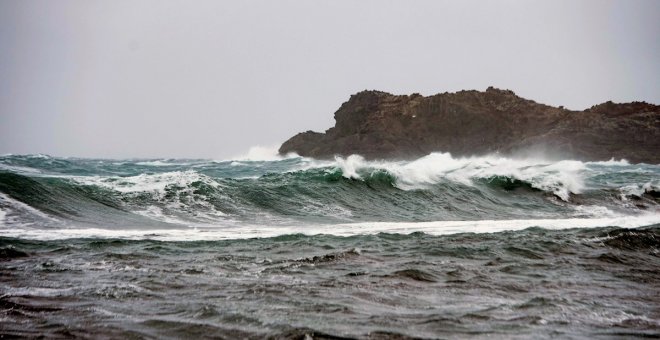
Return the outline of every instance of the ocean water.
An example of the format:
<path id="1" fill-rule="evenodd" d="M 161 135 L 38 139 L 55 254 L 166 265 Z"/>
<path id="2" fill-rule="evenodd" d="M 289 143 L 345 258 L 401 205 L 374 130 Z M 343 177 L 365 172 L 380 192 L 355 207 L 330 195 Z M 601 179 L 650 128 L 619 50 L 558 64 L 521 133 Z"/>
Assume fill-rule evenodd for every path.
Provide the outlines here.
<path id="1" fill-rule="evenodd" d="M 583 162 L 573 160 L 513 159 L 496 155 L 457 159 L 446 153 L 435 153 L 413 161 L 367 161 L 358 156 L 323 161 L 293 156 L 230 160 L 165 159 L 127 160 L 57 158 L 43 155 L 0 155 L 0 335 L 5 337 L 174 338 L 404 339 L 409 338 L 604 338 L 660 337 L 660 165 L 630 164 L 624 160 Z"/>

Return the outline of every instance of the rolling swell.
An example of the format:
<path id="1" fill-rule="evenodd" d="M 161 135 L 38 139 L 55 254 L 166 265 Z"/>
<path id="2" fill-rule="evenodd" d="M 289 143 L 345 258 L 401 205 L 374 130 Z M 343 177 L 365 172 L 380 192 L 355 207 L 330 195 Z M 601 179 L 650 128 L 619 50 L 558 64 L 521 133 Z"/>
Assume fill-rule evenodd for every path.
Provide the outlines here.
<path id="1" fill-rule="evenodd" d="M 382 221 L 403 222 L 414 221 L 552 218 L 570 216 L 587 216 L 594 211 L 598 214 L 657 209 L 657 166 L 596 163 L 590 166 L 576 161 L 548 162 L 515 160 L 498 158 L 454 159 L 447 154 L 433 154 L 413 162 L 368 162 L 357 156 L 326 162 L 298 158 L 271 162 L 216 162 L 200 160 L 124 161 L 57 159 L 49 157 L 6 156 L 0 158 L 0 192 L 6 197 L 0 203 L 11 213 L 11 201 L 17 201 L 65 224 L 113 226 L 154 226 L 228 224 L 239 222 L 280 224 Z"/>
<path id="2" fill-rule="evenodd" d="M 175 224 L 220 222 L 236 218 L 246 221 L 256 221 L 260 216 L 267 215 L 276 221 L 286 222 L 292 219 L 325 220 L 345 222 L 382 220 L 395 221 L 422 221 L 481 218 L 496 215 L 505 218 L 518 216 L 510 208 L 528 207 L 550 214 L 563 208 L 547 204 L 547 195 L 526 183 L 510 179 L 483 180 L 475 187 L 445 180 L 422 189 L 402 190 L 396 186 L 396 177 L 383 170 L 375 171 L 360 179 L 346 178 L 339 169 L 332 170 L 312 169 L 297 172 L 266 174 L 258 178 L 236 179 L 226 178 L 212 179 L 194 172 L 172 173 L 153 175 L 158 186 L 131 185 L 132 179 L 110 177 L 98 180 L 51 177 L 32 177 L 6 172 L 0 173 L 0 190 L 11 197 L 51 216 L 83 224 L 111 225 L 154 224 L 158 222 Z M 140 175 L 147 182 L 149 177 Z"/>
<path id="3" fill-rule="evenodd" d="M 506 159 L 495 156 L 454 159 L 449 154 L 433 154 L 411 162 L 368 162 L 356 155 L 327 162 L 297 157 L 270 161 L 134 160 L 60 159 L 41 155 L 0 157 L 0 320 L 0 337 L 219 338 L 407 339 L 411 338 L 516 337 L 532 338 L 657 337 L 660 326 L 658 311 L 659 251 L 658 166 L 615 161 L 595 163 Z"/>

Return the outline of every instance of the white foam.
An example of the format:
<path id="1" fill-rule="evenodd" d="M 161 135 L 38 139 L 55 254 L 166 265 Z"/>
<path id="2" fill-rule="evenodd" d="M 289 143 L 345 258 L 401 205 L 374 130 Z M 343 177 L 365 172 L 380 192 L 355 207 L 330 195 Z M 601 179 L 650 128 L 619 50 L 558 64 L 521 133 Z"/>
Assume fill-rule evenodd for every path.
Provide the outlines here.
<path id="1" fill-rule="evenodd" d="M 363 157 L 358 155 L 352 155 L 345 159 L 341 157 L 335 157 L 335 161 L 342 171 L 342 175 L 347 178 L 357 179 L 361 179 L 361 176 L 357 172 L 357 168 L 364 168 L 368 166 Z"/>
<path id="2" fill-rule="evenodd" d="M 0 219 L 0 222 L 3 222 L 7 217 L 8 213 L 16 211 L 22 212 L 29 215 L 37 217 L 45 221 L 50 222 L 55 222 L 59 223 L 59 220 L 29 205 L 14 199 L 9 196 L 5 194 L 0 192 L 0 204 L 4 207 L 2 211 L 2 215 Z"/>
<path id="3" fill-rule="evenodd" d="M 551 230 L 557 230 L 575 228 L 593 228 L 611 226 L 634 228 L 660 223 L 660 213 L 642 215 L 599 218 L 539 219 L 527 220 L 489 220 L 467 221 L 403 222 L 372 222 L 324 225 L 305 225 L 281 226 L 247 225 L 218 226 L 201 228 L 161 229 L 111 229 L 89 228 L 53 229 L 38 229 L 22 228 L 0 229 L 0 236 L 28 239 L 45 240 L 81 238 L 149 239 L 167 241 L 185 241 L 264 238 L 290 234 L 302 234 L 309 235 L 326 234 L 338 236 L 348 236 L 384 233 L 407 234 L 415 232 L 422 232 L 432 235 L 446 235 L 460 233 L 489 233 L 521 230 L 532 227 L 538 227 Z"/>
<path id="4" fill-rule="evenodd" d="M 658 188 L 659 188 L 657 184 L 655 184 L 655 181 L 645 183 L 642 187 L 645 191 L 652 190 L 658 190 Z"/>
<path id="5" fill-rule="evenodd" d="M 154 166 L 158 167 L 167 166 L 175 166 L 188 165 L 191 163 L 184 163 L 166 162 L 166 160 L 155 160 L 151 161 L 143 161 L 135 163 L 136 165 L 149 166 Z"/>
<path id="6" fill-rule="evenodd" d="M 187 171 L 178 171 L 153 174 L 141 174 L 136 176 L 126 177 L 122 177 L 114 176 L 110 177 L 92 176 L 87 176 L 69 177 L 79 183 L 85 185 L 93 185 L 107 188 L 116 191 L 124 193 L 149 192 L 157 192 L 164 193 L 167 186 L 172 185 L 177 185 L 183 187 L 188 187 L 191 183 L 199 181 L 214 187 L 219 187 L 218 183 L 209 177 L 198 173 L 192 169 Z"/>
<path id="7" fill-rule="evenodd" d="M 600 217 L 607 217 L 611 218 L 618 217 L 623 217 L 624 215 L 615 212 L 608 208 L 603 206 L 593 205 L 582 205 L 578 206 L 574 206 L 575 214 L 577 216 Z"/>
<path id="8" fill-rule="evenodd" d="M 56 288 L 34 287 L 5 287 L 3 290 L 5 296 L 29 296 L 50 297 L 65 296 L 70 295 L 74 292 L 74 288 Z"/>
<path id="9" fill-rule="evenodd" d="M 46 154 L 31 154 L 29 155 L 24 155 L 29 158 L 42 159 L 50 159 L 54 158 Z"/>
<path id="10" fill-rule="evenodd" d="M 619 188 L 621 201 L 628 201 L 628 196 L 635 196 L 640 197 L 646 192 L 652 190 L 658 190 L 658 185 L 655 181 L 651 181 L 641 185 L 637 184 L 633 184 L 625 186 Z"/>
<path id="11" fill-rule="evenodd" d="M 628 201 L 628 196 L 634 195 L 635 196 L 640 196 L 644 193 L 644 189 L 643 187 L 636 184 L 631 184 L 633 185 L 622 186 L 624 187 L 619 188 L 620 194 L 620 199 L 624 201 Z"/>
<path id="12" fill-rule="evenodd" d="M 208 223 L 228 216 L 224 212 L 217 210 L 215 206 L 204 197 L 195 193 L 192 183 L 201 182 L 217 189 L 221 188 L 220 184 L 211 178 L 192 170 L 149 174 L 144 174 L 128 177 L 107 177 L 93 176 L 89 177 L 81 176 L 69 178 L 84 185 L 94 185 L 129 195 L 140 195 L 146 193 L 150 195 L 155 201 L 159 201 L 164 207 L 152 205 L 142 209 L 130 209 L 135 213 L 156 220 L 171 223 L 187 225 L 196 224 L 197 222 Z M 168 192 L 168 187 L 177 187 L 174 191 Z M 182 213 L 187 215 L 185 220 L 179 215 Z M 193 220 L 187 221 L 187 217 Z"/>
<path id="13" fill-rule="evenodd" d="M 21 173 L 38 174 L 42 173 L 42 171 L 38 169 L 13 165 L 9 165 L 1 163 L 0 164 L 0 170 L 5 170 L 17 173 Z"/>
<path id="14" fill-rule="evenodd" d="M 132 211 L 135 213 L 146 217 L 151 219 L 168 223 L 184 225 L 190 224 L 190 221 L 186 221 L 169 216 L 164 213 L 162 208 L 156 206 L 152 205 L 143 210 Z"/>
<path id="15" fill-rule="evenodd" d="M 584 188 L 583 172 L 587 169 L 583 162 L 568 160 L 553 162 L 536 159 L 514 159 L 493 155 L 480 157 L 454 158 L 448 153 L 433 153 L 411 162 L 401 162 L 367 161 L 359 155 L 352 155 L 346 158 L 339 157 L 335 159 L 334 166 L 340 168 L 344 177 L 358 179 L 362 178 L 361 172 L 372 172 L 376 170 L 384 170 L 397 177 L 396 186 L 404 190 L 421 188 L 437 182 L 446 179 L 472 186 L 475 179 L 488 179 L 499 176 L 521 180 L 540 190 L 552 192 L 563 200 L 568 200 L 570 194 L 580 194 Z M 320 167 L 329 166 L 325 161 L 315 164 Z"/>
<path id="16" fill-rule="evenodd" d="M 291 158 L 295 158 L 300 156 L 294 153 L 290 153 L 284 156 L 279 154 L 279 145 L 264 146 L 259 145 L 250 147 L 247 153 L 230 158 L 236 161 L 276 161 Z"/>
<path id="17" fill-rule="evenodd" d="M 631 164 L 625 159 L 616 160 L 612 157 L 611 159 L 607 161 L 591 162 L 587 162 L 587 164 L 593 165 L 612 166 L 627 166 Z"/>

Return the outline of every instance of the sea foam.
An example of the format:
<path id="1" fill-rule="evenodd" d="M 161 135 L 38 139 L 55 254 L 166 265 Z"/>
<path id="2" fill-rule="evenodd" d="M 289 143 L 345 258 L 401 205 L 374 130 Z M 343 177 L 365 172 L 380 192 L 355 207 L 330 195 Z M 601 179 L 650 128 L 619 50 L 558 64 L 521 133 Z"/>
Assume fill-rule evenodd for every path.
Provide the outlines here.
<path id="1" fill-rule="evenodd" d="M 94 176 L 85 176 L 69 177 L 73 180 L 81 184 L 88 185 L 93 185 L 124 193 L 149 192 L 155 192 L 164 194 L 167 187 L 171 185 L 175 185 L 183 187 L 187 187 L 194 182 L 201 182 L 214 187 L 219 187 L 218 183 L 209 177 L 201 174 L 193 170 L 177 171 L 152 174 L 142 174 L 134 176 L 125 177 L 113 176 L 108 177 Z"/>
<path id="2" fill-rule="evenodd" d="M 410 162 L 372 161 L 367 161 L 359 155 L 352 155 L 346 158 L 336 157 L 334 166 L 338 167 L 345 178 L 362 179 L 363 174 L 368 174 L 378 170 L 384 170 L 396 177 L 396 186 L 402 190 L 418 189 L 438 182 L 442 180 L 449 180 L 472 186 L 477 178 L 487 180 L 497 177 L 505 177 L 526 182 L 535 188 L 553 193 L 564 201 L 569 199 L 570 194 L 580 194 L 584 188 L 583 172 L 587 169 L 584 162 L 569 160 L 554 162 L 535 159 L 514 159 L 495 155 L 479 157 L 454 158 L 448 153 L 433 153 L 426 156 Z M 328 163 L 320 163 L 319 166 L 326 167 Z"/>
<path id="3" fill-rule="evenodd" d="M 12 198 L 4 193 L 0 192 L 0 225 L 1 225 L 10 220 L 16 220 L 9 217 L 16 213 L 22 214 L 31 218 L 28 220 L 23 219 L 19 224 L 12 223 L 12 225 L 24 226 L 42 223 L 50 225 L 53 224 L 61 224 L 60 220 L 22 202 Z"/>
<path id="4" fill-rule="evenodd" d="M 150 195 L 153 200 L 162 206 L 152 205 L 140 208 L 130 207 L 125 208 L 137 214 L 158 221 L 183 225 L 191 225 L 224 219 L 228 215 L 219 210 L 203 196 L 196 194 L 194 183 L 202 183 L 218 191 L 222 190 L 221 185 L 212 178 L 192 170 L 148 174 L 141 174 L 136 176 L 124 177 L 113 176 L 107 177 L 93 176 L 87 177 L 83 176 L 71 177 L 74 181 L 84 185 L 93 185 L 131 196 L 138 196 L 144 194 Z M 188 216 L 190 220 L 181 219 L 181 214 Z M 167 190 L 173 187 L 177 190 Z"/>
<path id="5" fill-rule="evenodd" d="M 137 240 L 144 239 L 167 241 L 186 241 L 267 238 L 293 234 L 316 235 L 322 234 L 346 237 L 351 236 L 383 233 L 406 234 L 421 232 L 431 235 L 446 235 L 464 233 L 491 233 L 520 230 L 535 227 L 552 230 L 579 228 L 595 228 L 613 226 L 625 228 L 636 228 L 660 223 L 660 213 L 650 213 L 636 216 L 624 216 L 600 218 L 534 219 L 528 220 L 491 220 L 457 221 L 407 222 L 370 222 L 358 223 L 306 225 L 297 224 L 288 226 L 248 225 L 215 226 L 178 229 L 112 229 L 90 228 L 40 229 L 22 228 L 0 229 L 0 236 L 41 240 L 84 238 L 112 238 Z"/>

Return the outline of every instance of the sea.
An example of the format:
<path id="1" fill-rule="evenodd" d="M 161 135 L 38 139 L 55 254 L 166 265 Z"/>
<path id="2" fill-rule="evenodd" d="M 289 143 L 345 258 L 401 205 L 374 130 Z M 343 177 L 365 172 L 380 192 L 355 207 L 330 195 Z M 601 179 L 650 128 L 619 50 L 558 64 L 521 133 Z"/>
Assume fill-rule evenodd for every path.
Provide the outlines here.
<path id="1" fill-rule="evenodd" d="M 105 159 L 61 158 L 44 155 L 0 155 L 0 338 L 183 339 L 433 339 L 660 338 L 660 164 L 632 164 L 624 160 L 593 162 L 495 155 L 457 158 L 447 153 L 433 153 L 412 161 L 369 161 L 357 155 L 320 160 L 293 155 L 222 160 L 196 159 Z"/>

